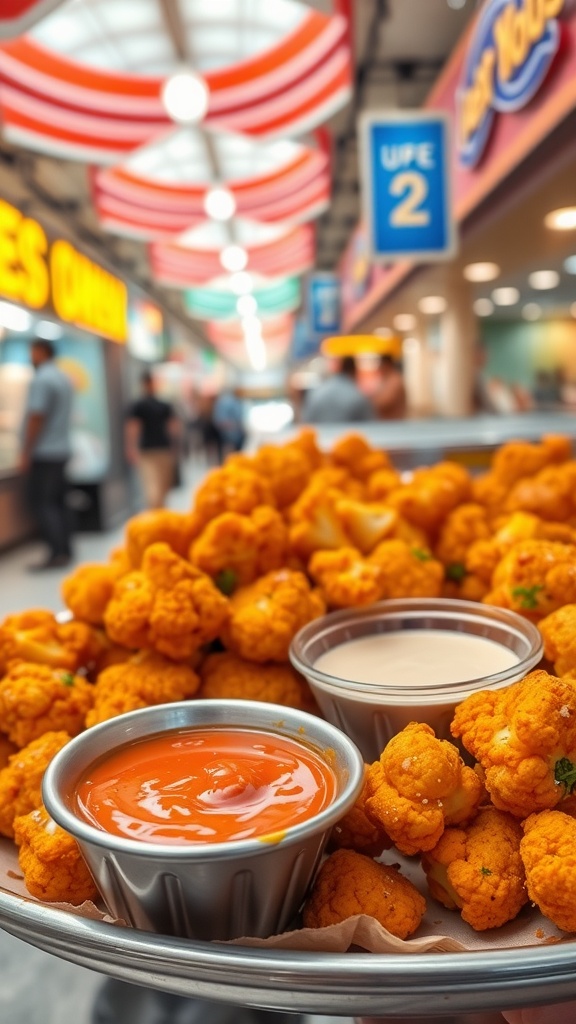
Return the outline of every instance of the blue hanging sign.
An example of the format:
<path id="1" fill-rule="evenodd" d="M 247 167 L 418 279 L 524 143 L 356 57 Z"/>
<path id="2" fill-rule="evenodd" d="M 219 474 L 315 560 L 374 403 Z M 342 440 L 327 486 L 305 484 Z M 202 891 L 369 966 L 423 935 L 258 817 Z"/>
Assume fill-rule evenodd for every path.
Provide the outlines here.
<path id="1" fill-rule="evenodd" d="M 541 86 L 549 70 L 560 45 L 560 26 L 558 20 L 566 0 L 488 0 L 479 16 L 465 62 L 461 83 L 457 92 L 458 151 L 461 164 L 466 167 L 474 167 L 479 161 L 486 146 L 496 113 L 518 111 L 529 103 Z"/>
<path id="2" fill-rule="evenodd" d="M 389 262 L 396 259 L 432 260 L 450 259 L 456 251 L 456 234 L 452 211 L 450 184 L 450 135 L 448 117 L 445 113 L 422 111 L 367 112 L 360 121 L 364 214 L 369 233 L 371 254 L 374 261 Z"/>
<path id="3" fill-rule="evenodd" d="M 334 273 L 316 273 L 310 277 L 308 287 L 308 315 L 310 331 L 316 335 L 324 336 L 340 332 L 341 319 L 340 278 Z"/>

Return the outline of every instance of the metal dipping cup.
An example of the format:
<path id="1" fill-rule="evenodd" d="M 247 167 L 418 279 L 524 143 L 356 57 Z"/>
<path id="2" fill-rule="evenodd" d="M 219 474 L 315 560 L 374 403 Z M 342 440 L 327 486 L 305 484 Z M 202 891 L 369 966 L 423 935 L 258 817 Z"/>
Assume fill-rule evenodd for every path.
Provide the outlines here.
<path id="1" fill-rule="evenodd" d="M 363 785 L 364 764 L 360 752 L 344 734 L 318 717 L 283 706 L 240 700 L 199 700 L 152 707 L 125 714 L 88 729 L 65 746 L 50 763 L 43 780 L 43 799 L 49 814 L 61 827 L 74 836 L 111 914 L 139 929 L 203 940 L 225 940 L 247 935 L 264 937 L 284 931 L 296 916 L 320 859 L 333 825 L 350 809 Z M 144 738 L 175 730 L 196 728 L 235 727 L 278 734 L 306 746 L 328 763 L 336 777 L 336 794 L 332 803 L 312 818 L 290 827 L 277 836 L 209 844 L 163 845 L 127 839 L 106 832 L 89 824 L 75 807 L 76 786 L 92 763 L 117 748 Z"/>
<path id="2" fill-rule="evenodd" d="M 524 677 L 542 658 L 542 639 L 536 626 L 515 613 L 498 607 L 460 600 L 436 598 L 408 598 L 380 602 L 363 608 L 333 612 L 310 622 L 293 639 L 290 650 L 291 663 L 306 678 L 325 717 L 354 740 L 368 763 L 377 759 L 389 740 L 413 720 L 429 724 L 440 738 L 452 739 L 449 730 L 455 706 L 471 693 L 479 690 L 502 688 Z M 349 641 L 372 635 L 405 630 L 414 631 L 414 643 L 418 643 L 417 631 L 432 629 L 470 634 L 499 643 L 516 654 L 518 662 L 501 672 L 456 682 L 407 687 L 392 683 L 364 683 L 321 672 L 314 666 L 322 654 Z M 426 649 L 421 645 L 423 682 L 426 677 Z"/>

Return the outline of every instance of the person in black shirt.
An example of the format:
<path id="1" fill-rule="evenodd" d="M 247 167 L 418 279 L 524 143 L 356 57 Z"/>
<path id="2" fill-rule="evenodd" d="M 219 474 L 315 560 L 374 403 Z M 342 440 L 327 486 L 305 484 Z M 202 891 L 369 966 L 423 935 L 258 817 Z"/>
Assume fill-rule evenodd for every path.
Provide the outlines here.
<path id="1" fill-rule="evenodd" d="M 125 447 L 127 460 L 136 466 L 139 472 L 147 508 L 152 509 L 163 507 L 168 492 L 174 484 L 176 472 L 176 460 L 174 444 L 178 433 L 178 422 L 171 404 L 157 398 L 154 393 L 154 382 L 150 371 L 145 371 L 142 376 L 143 396 L 128 408 L 125 427 Z"/>

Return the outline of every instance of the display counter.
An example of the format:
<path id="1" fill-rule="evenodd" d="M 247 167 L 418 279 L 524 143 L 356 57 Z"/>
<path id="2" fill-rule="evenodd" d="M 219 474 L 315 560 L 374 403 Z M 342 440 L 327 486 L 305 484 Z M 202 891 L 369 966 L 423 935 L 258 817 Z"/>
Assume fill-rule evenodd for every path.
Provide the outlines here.
<path id="1" fill-rule="evenodd" d="M 373 447 L 387 451 L 398 469 L 406 470 L 448 459 L 459 462 L 473 472 L 482 472 L 487 468 L 493 453 L 500 444 L 513 439 L 536 441 L 546 434 L 561 434 L 576 438 L 576 415 L 559 412 L 531 412 L 506 416 L 482 415 L 463 418 L 443 418 L 327 425 L 313 425 L 321 448 L 328 450 L 339 437 L 351 432 L 361 433 Z M 246 448 L 252 452 L 263 443 L 281 444 L 297 433 L 302 425 L 296 425 L 280 433 L 260 431 L 250 433 Z"/>

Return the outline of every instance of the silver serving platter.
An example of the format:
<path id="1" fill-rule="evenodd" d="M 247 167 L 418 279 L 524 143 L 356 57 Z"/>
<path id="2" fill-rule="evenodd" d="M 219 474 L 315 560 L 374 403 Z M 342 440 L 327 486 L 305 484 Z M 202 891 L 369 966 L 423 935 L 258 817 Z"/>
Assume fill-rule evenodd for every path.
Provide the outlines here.
<path id="1" fill-rule="evenodd" d="M 92 920 L 21 897 L 0 888 L 0 926 L 9 933 L 56 956 L 125 981 L 179 995 L 292 1012 L 388 1018 L 435 1017 L 558 1002 L 576 999 L 576 941 L 511 949 L 454 953 L 431 953 L 406 955 L 359 953 L 333 954 L 261 949 L 167 937 Z"/>

